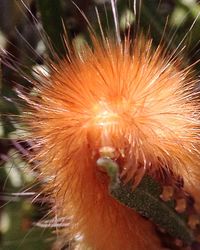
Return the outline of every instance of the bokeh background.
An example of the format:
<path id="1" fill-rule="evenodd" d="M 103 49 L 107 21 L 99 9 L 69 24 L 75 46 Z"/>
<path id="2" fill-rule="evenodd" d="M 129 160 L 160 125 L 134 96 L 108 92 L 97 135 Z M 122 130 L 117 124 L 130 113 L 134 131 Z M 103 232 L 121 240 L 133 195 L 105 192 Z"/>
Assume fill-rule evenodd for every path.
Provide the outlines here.
<path id="1" fill-rule="evenodd" d="M 40 183 L 34 181 L 39 173 L 29 161 L 29 148 L 32 146 L 20 139 L 27 133 L 26 124 L 21 124 L 19 120 L 24 104 L 16 93 L 25 91 L 35 95 L 34 89 L 27 77 L 32 78 L 37 77 L 35 73 L 44 69 L 47 58 L 53 58 L 49 44 L 60 57 L 64 57 L 69 52 L 63 46 L 61 34 L 66 33 L 69 45 L 73 44 L 76 50 L 80 50 L 85 42 L 90 43 L 88 32 L 88 22 L 90 22 L 98 37 L 102 35 L 99 27 L 98 16 L 100 17 L 102 28 L 107 36 L 115 37 L 113 17 L 109 0 L 74 0 L 74 4 L 69 0 L 0 0 L 0 118 L 0 250 L 33 250 L 58 249 L 59 245 L 55 242 L 56 234 L 52 234 L 56 227 L 53 222 L 46 217 L 49 206 L 47 197 L 40 195 Z M 133 37 L 136 33 L 140 32 L 152 37 L 155 46 L 162 40 L 170 52 L 180 46 L 179 51 L 183 61 L 183 66 L 193 63 L 200 59 L 199 51 L 200 47 L 200 1 L 190 0 L 154 0 L 136 1 L 137 17 L 133 13 L 134 5 L 134 0 L 118 0 L 119 22 L 122 39 L 126 33 L 130 32 Z M 198 75 L 200 68 L 199 62 L 194 67 L 194 74 Z M 183 53 L 180 49 L 186 46 Z M 63 29 L 63 22 L 66 30 Z"/>

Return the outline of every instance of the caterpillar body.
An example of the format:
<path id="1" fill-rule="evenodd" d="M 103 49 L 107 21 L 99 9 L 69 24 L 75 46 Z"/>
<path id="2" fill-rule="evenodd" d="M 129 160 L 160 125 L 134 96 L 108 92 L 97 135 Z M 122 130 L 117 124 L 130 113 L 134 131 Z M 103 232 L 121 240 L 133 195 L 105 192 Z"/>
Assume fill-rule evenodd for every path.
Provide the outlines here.
<path id="1" fill-rule="evenodd" d="M 186 224 L 193 236 L 191 242 L 176 238 L 174 231 L 164 227 L 167 232 L 169 239 L 174 238 L 174 244 L 170 249 L 194 249 L 198 246 L 198 223 L 200 200 L 199 181 L 200 177 L 199 128 L 199 108 L 198 93 L 193 92 L 198 83 L 191 66 L 182 66 L 183 59 L 177 52 L 177 48 L 170 53 L 161 42 L 157 47 L 153 46 L 151 39 L 144 35 L 138 34 L 134 37 L 129 33 L 121 38 L 118 26 L 116 1 L 110 0 L 116 31 L 116 39 L 105 34 L 100 22 L 101 39 L 90 31 L 91 46 L 85 44 L 78 52 L 72 47 L 67 49 L 67 54 L 62 58 L 49 59 L 48 64 L 50 73 L 46 76 L 42 75 L 39 80 L 31 79 L 38 95 L 28 96 L 21 94 L 22 98 L 27 102 L 28 112 L 24 112 L 23 119 L 30 129 L 31 133 L 30 139 L 35 141 L 32 159 L 37 165 L 43 185 L 44 192 L 49 195 L 52 202 L 51 211 L 56 218 L 62 218 L 68 225 L 59 231 L 65 242 L 71 242 L 71 248 L 79 249 L 106 250 L 144 250 L 148 249 L 157 250 L 169 247 L 170 243 L 164 243 L 158 232 L 158 228 L 163 225 L 155 223 L 157 217 L 145 211 L 152 208 L 133 208 L 114 192 L 115 197 L 111 195 L 110 189 L 111 175 L 117 168 L 117 177 L 114 181 L 114 190 L 118 189 L 119 181 L 121 185 L 120 190 L 129 183 L 132 192 L 139 187 L 146 175 L 151 178 L 161 187 L 160 199 L 163 204 L 172 198 L 176 205 L 172 210 L 179 214 L 185 213 L 188 217 Z M 193 204 L 188 203 L 192 198 Z"/>

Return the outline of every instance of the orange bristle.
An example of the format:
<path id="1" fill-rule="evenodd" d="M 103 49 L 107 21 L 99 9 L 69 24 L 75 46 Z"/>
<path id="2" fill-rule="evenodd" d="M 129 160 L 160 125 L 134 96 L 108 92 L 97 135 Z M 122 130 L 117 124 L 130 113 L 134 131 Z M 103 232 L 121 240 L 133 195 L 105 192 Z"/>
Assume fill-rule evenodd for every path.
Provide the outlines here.
<path id="1" fill-rule="evenodd" d="M 196 99 L 193 90 L 196 82 L 191 76 L 191 72 L 189 68 L 182 70 L 180 66 L 181 59 L 171 57 L 159 46 L 156 50 L 152 48 L 151 41 L 145 38 L 138 38 L 132 41 L 127 38 L 125 42 L 117 44 L 110 39 L 100 42 L 93 37 L 93 49 L 86 46 L 83 51 L 74 55 L 70 62 L 64 59 L 60 61 L 58 65 L 52 65 L 52 71 L 49 77 L 43 77 L 43 83 L 38 86 L 39 97 L 30 98 L 29 102 L 32 111 L 26 118 L 33 132 L 33 138 L 37 138 L 36 154 L 33 158 L 38 160 L 38 166 L 41 172 L 41 179 L 45 180 L 44 189 L 54 199 L 53 212 L 57 217 L 66 218 L 70 221 L 70 227 L 62 230 L 67 239 L 75 240 L 78 249 L 107 250 L 127 250 L 162 249 L 160 241 L 156 233 L 153 223 L 143 218 L 132 210 L 120 204 L 111 197 L 108 192 L 108 176 L 98 168 L 96 161 L 101 155 L 102 148 L 108 148 L 113 149 L 113 158 L 120 164 L 120 173 L 124 183 L 131 181 L 135 188 L 146 172 L 162 183 L 170 180 L 170 185 L 175 185 L 181 176 L 184 183 L 184 189 L 193 196 L 198 204 L 200 199 L 198 198 L 200 177 L 199 132 L 199 112 Z"/>

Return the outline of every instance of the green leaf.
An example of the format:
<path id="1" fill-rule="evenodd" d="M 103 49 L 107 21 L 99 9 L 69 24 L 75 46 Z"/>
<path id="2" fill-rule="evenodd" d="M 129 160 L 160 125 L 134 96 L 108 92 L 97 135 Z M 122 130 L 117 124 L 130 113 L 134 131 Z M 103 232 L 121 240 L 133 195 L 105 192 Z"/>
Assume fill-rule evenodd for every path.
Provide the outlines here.
<path id="1" fill-rule="evenodd" d="M 184 243 L 190 244 L 194 241 L 194 237 L 192 232 L 189 228 L 185 220 L 181 215 L 177 213 L 172 202 L 165 202 L 160 199 L 161 189 L 159 184 L 149 176 L 145 176 L 139 185 L 135 190 L 132 190 L 132 186 L 129 184 L 124 185 L 121 181 L 116 188 L 116 184 L 113 189 L 111 186 L 111 195 L 117 200 L 124 205 L 128 207 L 133 209 L 143 216 L 147 217 L 156 224 L 158 225 L 175 238 L 180 238 Z"/>
<path id="2" fill-rule="evenodd" d="M 180 214 L 176 212 L 175 207 L 175 201 L 170 201 L 166 202 L 161 199 L 160 196 L 162 192 L 162 188 L 160 184 L 151 177 L 147 175 L 143 177 L 143 178 L 139 185 L 133 190 L 131 183 L 124 184 L 119 178 L 119 168 L 116 162 L 109 158 L 102 157 L 98 159 L 97 163 L 99 167 L 106 171 L 111 180 L 110 182 L 109 191 L 112 197 L 119 202 L 124 205 L 136 211 L 141 215 L 147 218 L 157 225 L 163 229 L 170 235 L 181 240 L 185 243 L 189 245 L 193 243 L 195 239 L 192 231 L 187 224 L 185 216 Z"/>

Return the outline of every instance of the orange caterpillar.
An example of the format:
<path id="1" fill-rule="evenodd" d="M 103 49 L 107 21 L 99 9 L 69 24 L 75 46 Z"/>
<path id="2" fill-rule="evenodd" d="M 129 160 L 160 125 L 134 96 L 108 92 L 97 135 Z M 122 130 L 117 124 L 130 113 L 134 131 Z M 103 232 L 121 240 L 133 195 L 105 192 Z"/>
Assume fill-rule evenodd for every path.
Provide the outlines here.
<path id="1" fill-rule="evenodd" d="M 183 177 L 184 189 L 194 197 L 198 206 L 199 200 L 200 163 L 199 146 L 199 112 L 196 98 L 192 91 L 196 81 L 191 78 L 190 69 L 180 69 L 180 60 L 170 57 L 159 47 L 154 51 L 151 45 L 151 41 L 139 38 L 133 41 L 127 38 L 124 43 L 117 44 L 110 39 L 100 42 L 93 38 L 94 48 L 85 47 L 82 53 L 74 54 L 70 62 L 64 59 L 60 61 L 58 65 L 52 65 L 52 71 L 49 77 L 44 78 L 38 89 L 40 98 L 33 97 L 29 102 L 32 110 L 28 120 L 33 132 L 33 137 L 38 139 L 39 148 L 35 157 L 39 163 L 42 179 L 48 180 L 44 188 L 54 200 L 53 211 L 57 217 L 68 218 L 70 222 L 70 226 L 62 231 L 67 239 L 75 239 L 76 249 L 109 250 L 129 250 L 162 249 L 161 243 L 156 233 L 153 223 L 143 218 L 131 209 L 120 204 L 108 194 L 108 176 L 100 170 L 96 163 L 101 154 L 102 148 L 107 147 L 114 149 L 114 158 L 119 163 L 121 177 L 125 183 L 131 180 L 134 184 L 139 183 L 145 172 L 162 182 L 167 178 L 173 183 L 177 182 L 179 177 Z"/>
<path id="2" fill-rule="evenodd" d="M 182 58 L 178 58 L 176 49 L 171 55 L 160 45 L 154 49 L 151 40 L 139 35 L 133 40 L 128 36 L 121 42 L 118 34 L 118 42 L 108 37 L 99 40 L 92 34 L 93 48 L 86 46 L 78 54 L 71 48 L 71 56 L 50 65 L 50 76 L 40 76 L 39 82 L 35 81 L 35 85 L 38 95 L 23 97 L 29 105 L 28 112 L 24 114 L 24 120 L 29 126 L 32 133 L 31 137 L 36 143 L 33 158 L 37 163 L 44 190 L 52 202 L 52 213 L 54 217 L 70 224 L 58 232 L 65 243 L 71 242 L 72 250 L 160 250 L 165 248 L 154 222 L 149 218 L 142 217 L 138 212 L 121 204 L 109 194 L 109 188 L 110 180 L 108 174 L 99 167 L 97 163 L 102 156 L 107 155 L 119 166 L 120 178 L 124 185 L 128 183 L 132 184 L 133 189 L 139 185 L 145 175 L 149 175 L 163 186 L 171 186 L 194 199 L 195 208 L 199 213 L 200 205 L 200 189 L 199 114 L 199 104 L 194 89 L 197 83 L 190 66 L 182 70 L 181 63 Z M 118 17 L 113 6 L 114 17 Z M 181 206 L 177 209 L 182 210 Z"/>

